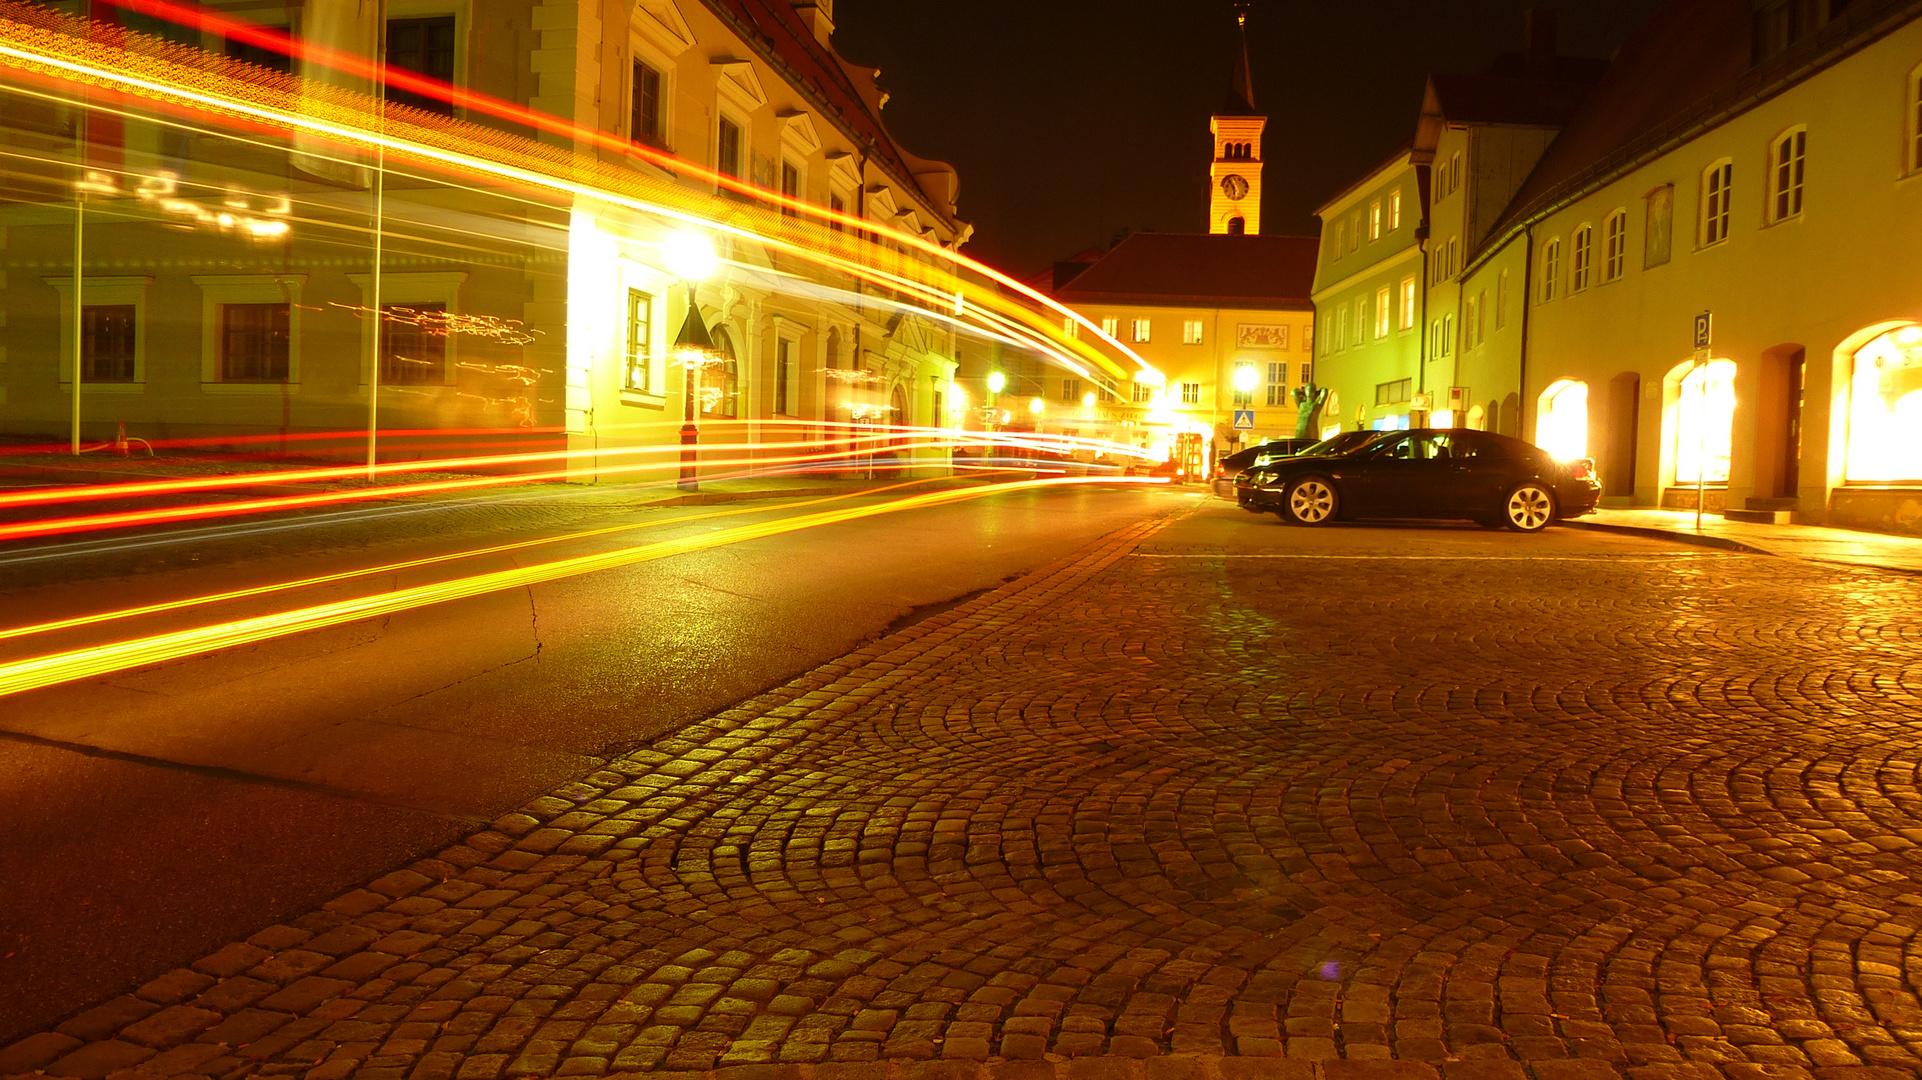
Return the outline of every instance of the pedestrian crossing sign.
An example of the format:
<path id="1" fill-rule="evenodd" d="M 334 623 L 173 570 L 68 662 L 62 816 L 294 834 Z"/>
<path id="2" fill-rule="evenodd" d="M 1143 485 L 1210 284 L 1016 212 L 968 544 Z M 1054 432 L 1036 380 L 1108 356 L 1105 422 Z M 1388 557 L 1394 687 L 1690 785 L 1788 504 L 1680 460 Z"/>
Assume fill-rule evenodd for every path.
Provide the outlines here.
<path id="1" fill-rule="evenodd" d="M 1233 430 L 1244 431 L 1252 430 L 1255 425 L 1255 415 L 1253 410 L 1236 409 L 1233 416 Z"/>

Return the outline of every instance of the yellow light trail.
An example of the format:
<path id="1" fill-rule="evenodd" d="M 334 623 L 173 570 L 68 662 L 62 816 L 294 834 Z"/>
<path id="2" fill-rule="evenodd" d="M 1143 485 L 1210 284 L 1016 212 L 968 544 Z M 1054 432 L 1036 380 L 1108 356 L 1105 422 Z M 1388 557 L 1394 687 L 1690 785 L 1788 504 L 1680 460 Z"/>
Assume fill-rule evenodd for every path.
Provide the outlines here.
<path id="1" fill-rule="evenodd" d="M 1077 477 L 1028 480 L 986 487 L 927 493 L 876 505 L 830 510 L 737 527 L 721 532 L 557 560 L 244 619 L 61 652 L 0 664 L 0 697 L 389 614 L 656 560 L 691 552 L 880 515 L 968 500 L 1006 491 L 1074 485 L 1160 484 L 1133 478 Z"/>
<path id="2" fill-rule="evenodd" d="M 768 511 L 766 506 L 753 506 L 587 530 L 426 557 L 264 585 L 77 616 L 35 624 L 0 629 L 0 641 L 203 606 L 414 569 L 450 562 L 528 549 L 544 545 Z M 796 502 L 786 508 L 795 509 L 875 495 L 932 482 L 936 477 Z"/>
<path id="3" fill-rule="evenodd" d="M 463 121 L 392 118 L 378 131 L 367 126 L 374 99 L 327 85 L 287 78 L 285 89 L 261 86 L 182 62 L 184 48 L 116 29 L 118 40 L 146 42 L 141 49 L 119 48 L 84 32 L 77 39 L 52 30 L 52 23 L 85 28 L 85 22 L 34 10 L 31 26 L 4 3 L 0 20 L 0 56 L 21 70 L 284 129 L 301 130 L 351 146 L 378 148 L 407 160 L 493 178 L 514 186 L 600 200 L 742 237 L 883 285 L 908 286 L 904 273 L 939 275 L 940 281 L 913 284 L 945 302 L 960 294 L 971 312 L 981 306 L 1028 324 L 1037 346 L 1054 361 L 1086 375 L 1069 354 L 1078 353 L 1115 377 L 1126 373 L 1117 362 L 1045 320 L 1037 309 L 1010 301 L 1004 290 L 1072 320 L 1146 373 L 1160 374 L 1144 359 L 1079 313 L 987 266 L 924 238 L 887 228 L 889 238 L 954 266 L 951 272 L 907 260 L 866 238 L 854 245 L 824 222 L 783 217 L 778 207 L 752 207 L 622 171 L 584 157 L 561 158 L 558 150 Z M 838 254 L 849 246 L 866 253 L 874 268 Z M 987 279 L 985 286 L 958 276 L 963 267 Z M 850 218 L 861 232 L 875 229 L 875 223 Z M 880 269 L 882 262 L 894 263 L 897 274 Z"/>

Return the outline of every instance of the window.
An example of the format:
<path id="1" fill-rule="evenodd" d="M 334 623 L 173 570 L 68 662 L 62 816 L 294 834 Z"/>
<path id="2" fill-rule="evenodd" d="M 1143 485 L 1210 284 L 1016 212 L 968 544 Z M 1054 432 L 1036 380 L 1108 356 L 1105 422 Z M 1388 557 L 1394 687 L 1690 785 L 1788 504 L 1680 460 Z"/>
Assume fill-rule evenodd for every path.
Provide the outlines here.
<path id="1" fill-rule="evenodd" d="M 1369 213 L 1369 238 L 1371 242 L 1379 239 L 1382 232 L 1382 206 L 1379 200 L 1370 204 Z"/>
<path id="2" fill-rule="evenodd" d="M 1346 232 L 1346 221 L 1337 223 L 1333 255 L 1338 258 L 1345 254 L 1347 249 Z"/>
<path id="3" fill-rule="evenodd" d="M 1724 161 L 1711 166 L 1704 175 L 1702 211 L 1702 245 L 1710 246 L 1728 239 L 1731 214 L 1730 200 L 1732 195 L 1732 163 Z"/>
<path id="4" fill-rule="evenodd" d="M 1284 361 L 1267 363 L 1267 383 L 1266 404 L 1271 407 L 1287 405 L 1287 379 L 1289 364 Z"/>
<path id="5" fill-rule="evenodd" d="M 1148 343 L 1151 339 L 1151 324 L 1149 319 L 1136 319 L 1131 321 L 1131 333 L 1132 341 L 1136 343 Z"/>
<path id="6" fill-rule="evenodd" d="M 1456 316 L 1452 313 L 1443 315 L 1442 324 L 1442 346 L 1440 355 L 1447 356 L 1454 354 L 1456 331 Z"/>
<path id="7" fill-rule="evenodd" d="M 1497 276 L 1495 303 L 1495 325 L 1498 330 L 1505 327 L 1507 319 L 1508 270 L 1503 269 Z"/>
<path id="8" fill-rule="evenodd" d="M 1390 293 L 1388 288 L 1384 286 L 1378 290 L 1376 297 L 1375 326 L 1375 338 L 1383 338 L 1389 334 L 1391 315 Z"/>
<path id="9" fill-rule="evenodd" d="M 284 74 L 292 74 L 292 59 L 290 54 L 234 38 L 226 38 L 222 44 L 222 51 L 225 56 Z"/>
<path id="10" fill-rule="evenodd" d="M 799 416 L 798 356 L 798 341 L 782 338 L 777 341 L 773 412 L 778 415 Z M 940 409 L 936 408 L 936 421 L 940 421 Z"/>
<path id="11" fill-rule="evenodd" d="M 1476 332 L 1476 326 L 1479 303 L 1478 297 L 1470 296 L 1465 299 L 1462 326 L 1462 346 L 1464 351 L 1472 350 L 1477 345 Z"/>
<path id="12" fill-rule="evenodd" d="M 1430 359 L 1441 356 L 1442 332 L 1441 320 L 1437 318 L 1431 321 L 1428 345 Z"/>
<path id="13" fill-rule="evenodd" d="M 82 308 L 81 331 L 81 369 L 83 383 L 130 383 L 136 380 L 136 304 L 113 304 L 109 305 L 86 305 Z"/>
<path id="14" fill-rule="evenodd" d="M 1626 210 L 1618 208 L 1609 215 L 1604 224 L 1604 262 L 1601 279 L 1605 283 L 1617 280 L 1623 275 L 1625 267 L 1626 239 Z"/>
<path id="15" fill-rule="evenodd" d="M 1446 259 L 1447 273 L 1451 278 L 1459 271 L 1460 263 L 1460 247 L 1458 238 L 1452 236 L 1447 240 L 1446 251 Z"/>
<path id="16" fill-rule="evenodd" d="M 831 193 L 829 197 L 829 208 L 836 216 L 829 226 L 832 231 L 838 233 L 845 231 L 845 225 L 837 216 L 846 213 L 846 200 L 838 193 Z"/>
<path id="17" fill-rule="evenodd" d="M 1244 217 L 1237 216 L 1229 219 L 1227 223 L 1227 233 L 1230 235 L 1246 235 L 1246 222 Z"/>
<path id="18" fill-rule="evenodd" d="M 290 349 L 290 303 L 226 303 L 219 305 L 219 375 L 222 382 L 282 382 L 288 378 Z"/>
<path id="19" fill-rule="evenodd" d="M 1306 385 L 1312 383 L 1312 365 L 1307 363 L 1300 364 L 1300 385 Z"/>
<path id="20" fill-rule="evenodd" d="M 1311 324 L 1303 327 L 1302 334 L 1302 350 L 1312 353 L 1313 343 L 1315 331 L 1314 326 Z M 1308 366 L 1304 365 L 1304 371 Z M 1307 381 L 1304 377 L 1304 382 Z"/>
<path id="21" fill-rule="evenodd" d="M 1809 36 L 1844 7 L 1846 0 L 1766 0 L 1755 4 L 1752 16 L 1752 62 L 1758 64 L 1780 55 Z"/>
<path id="22" fill-rule="evenodd" d="M 1101 324 L 1102 332 L 1109 337 L 1115 337 L 1118 332 L 1118 319 L 1110 317 L 1101 319 Z"/>
<path id="23" fill-rule="evenodd" d="M 790 162 L 783 161 L 781 165 L 781 192 L 787 199 L 799 201 L 801 197 L 801 181 L 799 169 Z M 781 209 L 783 216 L 798 216 L 799 212 L 798 207 L 784 203 Z"/>
<path id="24" fill-rule="evenodd" d="M 1361 212 L 1357 211 L 1352 220 L 1350 231 L 1350 243 L 1349 250 L 1353 252 L 1359 250 L 1363 226 L 1363 218 Z"/>
<path id="25" fill-rule="evenodd" d="M 1909 142 L 1911 155 L 1910 164 L 1910 171 L 1922 170 L 1922 71 L 1918 71 L 1911 79 L 1909 88 L 1910 118 L 1912 129 Z"/>
<path id="26" fill-rule="evenodd" d="M 1541 301 L 1545 302 L 1552 301 L 1559 293 L 1559 280 L 1561 249 L 1561 240 L 1557 238 L 1546 241 L 1542 253 Z"/>
<path id="27" fill-rule="evenodd" d="M 1412 397 L 1412 379 L 1405 378 L 1399 380 L 1378 384 L 1376 389 L 1375 402 L 1376 406 L 1388 406 L 1410 401 Z"/>
<path id="28" fill-rule="evenodd" d="M 445 302 L 383 305 L 380 327 L 380 382 L 390 385 L 431 385 L 445 382 L 446 364 Z"/>
<path id="29" fill-rule="evenodd" d="M 1243 381 L 1239 374 L 1244 370 L 1248 371 L 1252 377 L 1255 369 L 1252 364 L 1236 364 L 1234 379 L 1231 384 L 1235 387 L 1233 395 L 1234 407 L 1243 409 L 1250 408 L 1254 405 L 1254 393 L 1252 385 L 1246 390 L 1241 389 L 1239 384 Z"/>
<path id="30" fill-rule="evenodd" d="M 724 115 L 719 119 L 717 131 L 716 170 L 724 174 L 738 179 L 742 176 L 741 150 L 742 146 L 742 131 L 740 126 Z"/>
<path id="31" fill-rule="evenodd" d="M 651 348 L 652 296 L 640 290 L 628 289 L 625 388 L 630 391 L 648 394 L 659 393 L 654 384 Z"/>
<path id="32" fill-rule="evenodd" d="M 1183 344 L 1198 345 L 1203 343 L 1203 323 L 1198 320 L 1186 320 L 1183 324 Z"/>
<path id="33" fill-rule="evenodd" d="M 1450 182 L 1449 189 L 1451 193 L 1460 187 L 1463 176 L 1463 155 L 1459 151 L 1451 155 L 1449 172 Z"/>
<path id="34" fill-rule="evenodd" d="M 1061 401 L 1070 403 L 1078 401 L 1081 396 L 1080 380 L 1075 378 L 1064 378 L 1062 382 Z"/>
<path id="35" fill-rule="evenodd" d="M 739 367 L 731 336 L 724 326 L 713 329 L 712 336 L 717 351 L 723 359 L 718 363 L 711 363 L 700 369 L 687 368 L 690 382 L 698 386 L 701 395 L 700 410 L 705 417 L 737 418 L 738 412 L 739 384 Z"/>
<path id="36" fill-rule="evenodd" d="M 1133 404 L 1148 404 L 1152 402 L 1154 394 L 1153 386 L 1145 383 L 1133 382 L 1132 400 Z"/>
<path id="37" fill-rule="evenodd" d="M 632 91 L 630 137 L 632 141 L 658 146 L 662 145 L 662 81 L 660 72 L 646 63 L 635 61 L 632 66 Z"/>
<path id="38" fill-rule="evenodd" d="M 1391 194 L 1390 199 L 1389 220 L 1388 229 L 1392 231 L 1399 228 L 1401 221 L 1401 207 L 1402 199 L 1401 192 L 1397 190 Z"/>
<path id="39" fill-rule="evenodd" d="M 387 23 L 387 59 L 391 66 L 434 80 L 449 82 L 453 80 L 456 44 L 456 23 L 453 14 L 423 18 L 390 19 Z M 453 107 L 449 102 L 390 86 L 385 89 L 386 100 L 449 116 L 453 115 Z"/>
<path id="40" fill-rule="evenodd" d="M 1201 384 L 1197 382 L 1182 382 L 1180 386 L 1180 394 L 1182 403 L 1186 405 L 1196 405 L 1200 403 L 1201 397 Z"/>
<path id="41" fill-rule="evenodd" d="M 1063 321 L 1063 335 L 1070 338 L 1078 338 L 1079 323 L 1071 316 L 1064 316 Z"/>
<path id="42" fill-rule="evenodd" d="M 1416 320 L 1416 280 L 1412 277 L 1403 278 L 1400 284 L 1399 301 L 1400 310 L 1399 329 L 1406 330 L 1412 328 Z"/>
<path id="43" fill-rule="evenodd" d="M 1592 251 L 1592 226 L 1585 223 L 1575 230 L 1571 239 L 1570 292 L 1578 292 L 1587 288 L 1590 282 Z"/>
<path id="44" fill-rule="evenodd" d="M 1806 136 L 1806 129 L 1798 128 L 1783 135 L 1777 142 L 1771 154 L 1772 182 L 1771 221 L 1780 222 L 1800 215 L 1802 211 Z"/>
<path id="45" fill-rule="evenodd" d="M 1485 343 L 1486 337 L 1485 327 L 1487 303 L 1485 290 L 1480 290 L 1471 300 L 1471 326 L 1469 330 L 1474 338 L 1471 347 L 1479 346 Z"/>

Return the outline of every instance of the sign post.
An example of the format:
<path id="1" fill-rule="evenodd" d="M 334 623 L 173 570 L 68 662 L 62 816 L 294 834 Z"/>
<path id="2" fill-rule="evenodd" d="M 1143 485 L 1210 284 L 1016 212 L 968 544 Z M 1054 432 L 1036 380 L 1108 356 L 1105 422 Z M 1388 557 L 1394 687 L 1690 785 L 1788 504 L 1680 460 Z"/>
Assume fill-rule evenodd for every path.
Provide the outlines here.
<path id="1" fill-rule="evenodd" d="M 1704 507 L 1707 412 L 1708 401 L 1706 368 L 1710 360 L 1712 337 L 1712 312 L 1704 311 L 1693 318 L 1694 365 L 1692 371 L 1698 378 L 1698 413 L 1697 418 L 1698 434 L 1696 532 L 1701 532 Z"/>

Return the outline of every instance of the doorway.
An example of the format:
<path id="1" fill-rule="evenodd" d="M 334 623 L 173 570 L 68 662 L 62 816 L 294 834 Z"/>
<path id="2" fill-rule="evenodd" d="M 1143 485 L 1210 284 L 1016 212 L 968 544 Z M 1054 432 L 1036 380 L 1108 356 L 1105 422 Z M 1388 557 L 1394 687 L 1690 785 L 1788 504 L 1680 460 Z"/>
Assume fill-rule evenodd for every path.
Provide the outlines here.
<path id="1" fill-rule="evenodd" d="M 1806 359 L 1804 350 L 1797 348 L 1787 359 L 1786 384 L 1780 428 L 1783 437 L 1782 456 L 1776 495 L 1783 498 L 1797 498 L 1799 490 L 1799 467 L 1802 449 L 1802 427 L 1806 393 Z"/>
<path id="2" fill-rule="evenodd" d="M 1641 383 L 1640 376 L 1633 372 L 1624 372 L 1611 379 L 1609 392 L 1607 444 L 1602 464 L 1603 495 L 1632 498 L 1635 488 Z"/>

